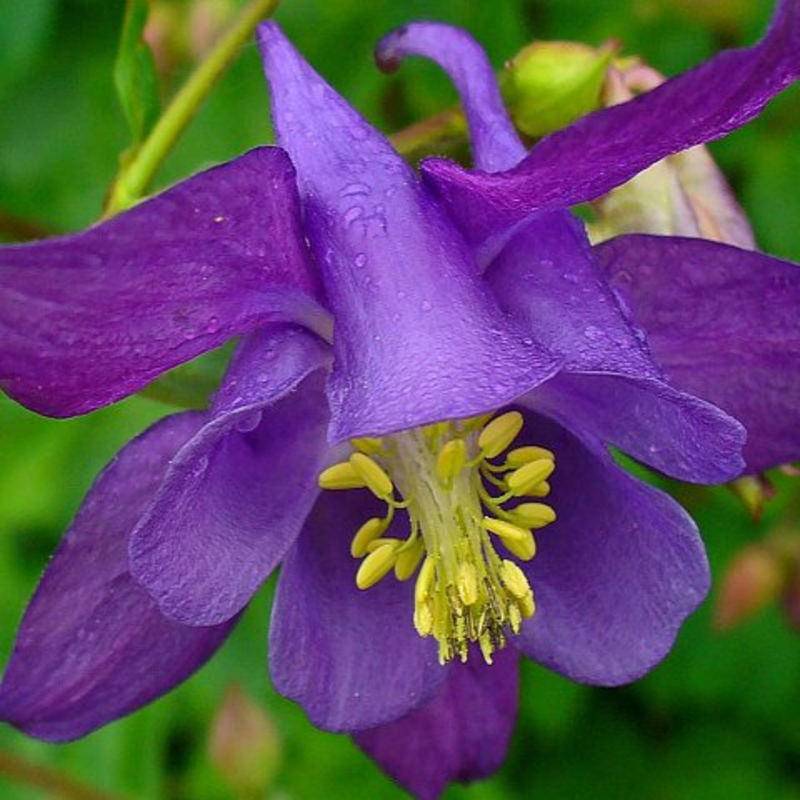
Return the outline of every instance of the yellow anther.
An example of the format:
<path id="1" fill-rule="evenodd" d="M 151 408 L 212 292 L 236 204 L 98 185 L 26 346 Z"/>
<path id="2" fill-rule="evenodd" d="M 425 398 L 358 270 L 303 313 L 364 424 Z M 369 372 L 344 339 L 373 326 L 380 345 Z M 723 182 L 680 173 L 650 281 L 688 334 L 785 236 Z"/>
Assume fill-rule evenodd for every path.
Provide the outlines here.
<path id="1" fill-rule="evenodd" d="M 372 553 L 384 545 L 390 544 L 396 548 L 397 548 L 403 543 L 402 540 L 394 538 L 376 538 L 367 545 L 367 553 Z"/>
<path id="2" fill-rule="evenodd" d="M 360 488 L 364 488 L 367 484 L 355 470 L 350 462 L 343 462 L 331 466 L 324 470 L 320 475 L 318 481 L 320 488 L 328 490 L 342 490 Z"/>
<path id="3" fill-rule="evenodd" d="M 381 466 L 366 454 L 358 452 L 350 456 L 349 462 L 353 470 L 361 479 L 366 487 L 379 499 L 385 499 L 391 496 L 394 488 L 391 480 Z"/>
<path id="4" fill-rule="evenodd" d="M 428 598 L 432 589 L 435 575 L 435 561 L 430 557 L 425 560 L 421 569 L 415 585 L 415 605 L 422 605 Z"/>
<path id="5" fill-rule="evenodd" d="M 474 565 L 467 561 L 460 563 L 458 578 L 458 592 L 462 601 L 466 606 L 470 606 L 476 603 L 478 598 L 478 582 L 477 573 Z"/>
<path id="6" fill-rule="evenodd" d="M 409 547 L 399 552 L 394 568 L 395 577 L 401 581 L 405 581 L 411 578 L 416 571 L 425 553 L 425 547 L 421 540 L 417 542 Z"/>
<path id="7" fill-rule="evenodd" d="M 532 617 L 535 612 L 535 603 L 532 591 L 523 598 L 519 600 L 518 605 L 523 617 L 528 618 Z"/>
<path id="8" fill-rule="evenodd" d="M 551 487 L 548 481 L 542 481 L 534 487 L 528 490 L 527 495 L 531 497 L 540 498 L 547 497 L 550 493 Z"/>
<path id="9" fill-rule="evenodd" d="M 384 544 L 366 557 L 359 567 L 356 577 L 356 583 L 359 589 L 365 590 L 377 584 L 393 567 L 396 560 L 396 544 Z"/>
<path id="10" fill-rule="evenodd" d="M 549 478 L 555 468 L 554 462 L 548 459 L 540 459 L 524 465 L 507 476 L 506 482 L 513 495 L 518 496 L 527 494 L 541 482 Z"/>
<path id="11" fill-rule="evenodd" d="M 518 565 L 507 559 L 502 561 L 500 573 L 501 580 L 508 589 L 512 596 L 518 600 L 523 599 L 526 595 L 531 593 L 531 588 L 527 578 Z"/>
<path id="12" fill-rule="evenodd" d="M 487 516 L 483 517 L 483 527 L 500 537 L 505 542 L 514 541 L 523 542 L 529 534 L 530 531 L 515 524 Z"/>
<path id="13" fill-rule="evenodd" d="M 506 449 L 517 437 L 523 426 L 523 417 L 519 412 L 511 411 L 505 413 L 489 422 L 482 431 L 478 439 L 478 445 L 485 458 L 494 458 Z"/>
<path id="14" fill-rule="evenodd" d="M 511 539 L 504 539 L 503 542 L 506 548 L 513 554 L 523 561 L 529 561 L 536 555 L 536 543 L 532 533 L 529 531 L 525 531 L 525 536 L 521 540 Z"/>
<path id="15" fill-rule="evenodd" d="M 433 633 L 434 621 L 433 613 L 429 602 L 425 602 L 415 607 L 414 616 L 414 624 L 417 631 L 422 637 L 430 636 Z"/>
<path id="16" fill-rule="evenodd" d="M 437 474 L 440 480 L 447 485 L 451 484 L 452 482 L 464 468 L 467 458 L 467 452 L 466 445 L 463 439 L 454 439 L 446 443 L 439 453 L 437 458 L 436 467 Z"/>
<path id="17" fill-rule="evenodd" d="M 364 437 L 351 439 L 351 445 L 360 452 L 367 454 L 376 454 L 381 452 L 383 448 L 383 440 L 378 438 Z"/>
<path id="18" fill-rule="evenodd" d="M 386 519 L 374 517 L 368 520 L 359 528 L 352 540 L 350 550 L 351 555 L 355 558 L 362 558 L 368 553 L 368 546 L 382 535 L 386 527 Z"/>
<path id="19" fill-rule="evenodd" d="M 555 461 L 555 456 L 553 452 L 543 447 L 533 446 L 524 446 L 513 449 L 506 454 L 506 462 L 509 467 L 519 467 L 536 460 L 547 459 L 551 461 Z"/>
<path id="20" fill-rule="evenodd" d="M 512 510 L 512 515 L 525 527 L 535 529 L 542 528 L 556 520 L 556 512 L 549 506 L 542 503 L 522 503 Z"/>

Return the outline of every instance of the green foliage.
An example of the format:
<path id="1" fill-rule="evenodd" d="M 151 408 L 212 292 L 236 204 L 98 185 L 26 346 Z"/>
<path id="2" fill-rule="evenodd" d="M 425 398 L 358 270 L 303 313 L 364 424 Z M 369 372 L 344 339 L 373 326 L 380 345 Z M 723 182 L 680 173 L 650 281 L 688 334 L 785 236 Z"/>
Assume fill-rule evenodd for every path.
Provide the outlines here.
<path id="1" fill-rule="evenodd" d="M 114 78 L 118 96 L 132 134 L 132 145 L 127 154 L 128 159 L 142 142 L 155 124 L 159 113 L 159 81 L 152 52 L 143 37 L 149 13 L 149 0 L 126 0 L 125 12 L 119 49 L 114 69 Z"/>
<path id="2" fill-rule="evenodd" d="M 712 630 L 708 603 L 683 629 L 674 652 L 649 677 L 631 688 L 605 690 L 576 686 L 531 664 L 524 666 L 522 711 L 507 766 L 487 783 L 449 790 L 446 800 L 628 800 L 798 800 L 800 796 L 800 642 L 775 608 L 727 635 Z M 453 105 L 455 93 L 436 67 L 416 60 L 387 78 L 376 71 L 370 55 L 375 40 L 394 25 L 422 16 L 463 24 L 484 44 L 497 67 L 535 38 L 574 39 L 596 46 L 612 36 L 668 74 L 686 69 L 724 44 L 752 41 L 763 27 L 772 3 L 750 0 L 737 25 L 708 13 L 707 4 L 661 0 L 503 0 L 502 4 L 464 0 L 286 0 L 277 17 L 314 65 L 374 122 L 389 131 Z M 122 150 L 132 141 L 118 112 L 113 70 L 122 4 L 97 0 L 0 0 L 0 209 L 66 232 L 96 220 Z M 156 704 L 81 741 L 57 747 L 33 742 L 10 728 L 0 728 L 0 747 L 122 796 L 144 800 L 235 800 L 206 758 L 206 735 L 228 684 L 237 680 L 271 715 L 283 739 L 284 759 L 274 787 L 285 800 L 401 800 L 404 796 L 346 738 L 315 731 L 300 709 L 277 695 L 268 681 L 266 640 L 271 590 L 268 586 L 245 616 L 226 647 L 196 678 Z M 122 444 L 172 408 L 150 397 L 135 399 L 71 422 L 42 419 L 0 398 L 0 665 L 10 652 L 16 625 L 49 555 L 94 477 Z M 752 217 L 764 248 L 800 261 L 800 191 L 800 95 L 797 88 L 773 104 L 761 119 L 713 148 Z M 255 46 L 250 46 L 229 72 L 172 154 L 160 179 L 162 185 L 270 139 L 266 90 Z M 704 532 L 714 575 L 719 576 L 737 548 L 769 532 L 798 483 L 783 479 L 778 500 L 757 527 L 726 490 L 682 490 L 682 497 Z M 134 138 L 140 138 L 152 122 L 152 74 L 140 42 L 143 3 L 129 3 L 125 51 L 123 100 Z M 46 794 L 0 776 L 1 800 L 41 800 Z M 220 364 L 212 358 L 186 368 L 203 388 Z M 176 401 L 169 378 L 150 393 Z M 190 398 L 197 405 L 208 389 L 202 388 Z"/>

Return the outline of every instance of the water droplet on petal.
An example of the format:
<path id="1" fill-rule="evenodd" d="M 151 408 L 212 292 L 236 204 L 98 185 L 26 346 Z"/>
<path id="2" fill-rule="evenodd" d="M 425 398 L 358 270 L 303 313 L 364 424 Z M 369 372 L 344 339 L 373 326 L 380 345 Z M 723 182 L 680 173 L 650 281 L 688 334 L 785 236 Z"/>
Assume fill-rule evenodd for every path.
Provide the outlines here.
<path id="1" fill-rule="evenodd" d="M 235 427 L 236 430 L 243 433 L 247 433 L 253 431 L 260 424 L 262 417 L 262 411 L 256 411 L 244 415 L 236 422 Z"/>
<path id="2" fill-rule="evenodd" d="M 361 268 L 365 266 L 367 262 L 367 257 L 364 253 L 360 253 L 356 255 L 353 263 L 356 267 Z"/>

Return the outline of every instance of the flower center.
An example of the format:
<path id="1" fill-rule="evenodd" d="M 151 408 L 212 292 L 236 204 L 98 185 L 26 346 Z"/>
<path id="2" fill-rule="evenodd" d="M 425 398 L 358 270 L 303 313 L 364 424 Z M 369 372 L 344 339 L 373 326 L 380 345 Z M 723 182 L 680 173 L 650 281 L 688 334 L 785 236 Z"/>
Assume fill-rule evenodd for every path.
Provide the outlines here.
<path id="1" fill-rule="evenodd" d="M 355 451 L 350 458 L 323 471 L 318 482 L 323 489 L 338 490 L 366 488 L 387 505 L 386 515 L 367 519 L 352 538 L 351 555 L 362 560 L 356 576 L 357 587 L 368 590 L 392 571 L 399 581 L 416 577 L 414 623 L 421 637 L 434 636 L 439 644 L 439 661 L 444 664 L 457 656 L 465 662 L 472 642 L 479 646 L 486 662 L 492 664 L 492 654 L 505 646 L 509 632 L 518 634 L 523 618 L 532 617 L 535 607 L 530 583 L 514 559 L 501 557 L 495 548 L 499 544 L 516 560 L 527 561 L 535 557 L 536 547 L 533 531 L 553 522 L 557 516 L 550 506 L 528 499 L 546 497 L 550 490 L 547 480 L 556 468 L 553 452 L 537 446 L 511 447 L 523 427 L 523 418 L 517 411 L 510 411 L 492 419 L 487 416 L 413 429 L 379 439 L 368 438 L 352 440 Z M 384 537 L 398 510 L 408 514 L 409 532 L 405 539 Z"/>

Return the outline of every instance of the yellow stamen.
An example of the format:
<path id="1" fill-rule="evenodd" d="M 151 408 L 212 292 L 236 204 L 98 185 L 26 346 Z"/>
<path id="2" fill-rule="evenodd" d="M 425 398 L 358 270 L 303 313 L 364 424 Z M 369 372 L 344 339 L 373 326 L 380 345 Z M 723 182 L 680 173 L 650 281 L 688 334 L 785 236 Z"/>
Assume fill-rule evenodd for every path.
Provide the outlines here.
<path id="1" fill-rule="evenodd" d="M 405 581 L 410 579 L 416 571 L 425 554 L 425 547 L 421 540 L 419 540 L 409 547 L 399 552 L 394 568 L 395 577 L 400 581 Z"/>
<path id="2" fill-rule="evenodd" d="M 371 518 L 364 523 L 358 530 L 352 540 L 350 549 L 351 555 L 355 558 L 362 558 L 368 553 L 368 546 L 382 535 L 386 528 L 386 521 L 382 518 Z"/>
<path id="3" fill-rule="evenodd" d="M 322 488 L 366 488 L 387 505 L 386 514 L 365 520 L 350 542 L 351 555 L 362 560 L 355 578 L 360 590 L 374 586 L 391 572 L 398 581 L 415 579 L 413 623 L 419 634 L 437 639 L 440 661 L 467 660 L 472 649 L 479 648 L 487 664 L 535 610 L 532 588 L 517 563 L 534 558 L 537 544 L 532 531 L 555 521 L 555 511 L 544 503 L 526 501 L 548 495 L 548 480 L 556 466 L 552 451 L 531 445 L 512 447 L 523 426 L 523 416 L 514 410 L 492 419 L 487 416 L 452 422 L 440 422 L 383 437 L 364 437 L 351 440 L 355 450 L 348 461 L 325 470 L 319 478 Z M 405 538 L 395 538 L 386 533 L 404 528 L 394 520 L 404 510 L 409 522 Z"/>
<path id="4" fill-rule="evenodd" d="M 537 529 L 542 528 L 556 520 L 556 512 L 549 506 L 542 503 L 522 503 L 514 508 L 511 515 L 520 522 L 523 527 Z"/>
<path id="5" fill-rule="evenodd" d="M 356 577 L 356 583 L 359 589 L 365 590 L 377 584 L 393 567 L 396 560 L 396 544 L 391 543 L 383 545 L 366 557 L 359 568 Z"/>
<path id="6" fill-rule="evenodd" d="M 432 587 L 435 574 L 435 564 L 434 559 L 427 557 L 419 573 L 415 587 L 415 603 L 421 604 L 428 599 Z"/>
<path id="7" fill-rule="evenodd" d="M 478 445 L 485 458 L 494 458 L 506 449 L 516 438 L 523 426 L 523 418 L 519 412 L 512 411 L 495 418 L 484 427 L 478 439 Z"/>
<path id="8" fill-rule="evenodd" d="M 508 550 L 520 559 L 524 561 L 529 561 L 536 555 L 536 543 L 532 533 L 529 531 L 525 531 L 525 536 L 520 540 L 504 539 L 503 543 Z"/>
<path id="9" fill-rule="evenodd" d="M 513 596 L 518 600 L 523 598 L 532 591 L 527 578 L 518 565 L 509 560 L 503 560 L 500 571 L 500 575 L 503 582 L 507 587 Z"/>
<path id="10" fill-rule="evenodd" d="M 440 479 L 444 484 L 449 486 L 455 478 L 463 469 L 467 461 L 466 445 L 463 439 L 452 439 L 441 450 L 438 455 L 436 465 L 437 473 Z"/>
<path id="11" fill-rule="evenodd" d="M 327 468 L 320 475 L 318 481 L 320 488 L 328 490 L 343 490 L 359 488 L 364 488 L 366 484 L 349 462 L 342 462 Z"/>
<path id="12" fill-rule="evenodd" d="M 550 477 L 555 468 L 554 462 L 548 459 L 540 459 L 529 463 L 517 469 L 508 476 L 506 481 L 509 488 L 513 495 L 518 496 L 525 495 L 538 484 Z"/>
<path id="13" fill-rule="evenodd" d="M 524 528 L 514 524 L 488 516 L 483 517 L 483 525 L 485 528 L 498 536 L 505 542 L 511 541 L 522 542 L 530 532 Z"/>
<path id="14" fill-rule="evenodd" d="M 351 445 L 356 449 L 365 454 L 371 455 L 380 453 L 383 448 L 383 440 L 378 438 L 362 437 L 362 438 L 351 439 Z"/>
<path id="15" fill-rule="evenodd" d="M 543 447 L 533 446 L 523 446 L 509 451 L 506 456 L 506 463 L 508 467 L 515 468 L 536 460 L 547 459 L 551 461 L 555 460 L 554 453 L 550 450 Z"/>
<path id="16" fill-rule="evenodd" d="M 463 561 L 459 567 L 458 586 L 459 595 L 463 603 L 468 606 L 474 605 L 478 599 L 478 590 L 477 573 L 474 565 L 468 561 Z"/>
<path id="17" fill-rule="evenodd" d="M 379 499 L 385 499 L 391 496 L 393 489 L 393 483 L 384 470 L 368 455 L 359 452 L 351 455 L 349 462 L 354 471 L 361 479 L 366 487 Z"/>

